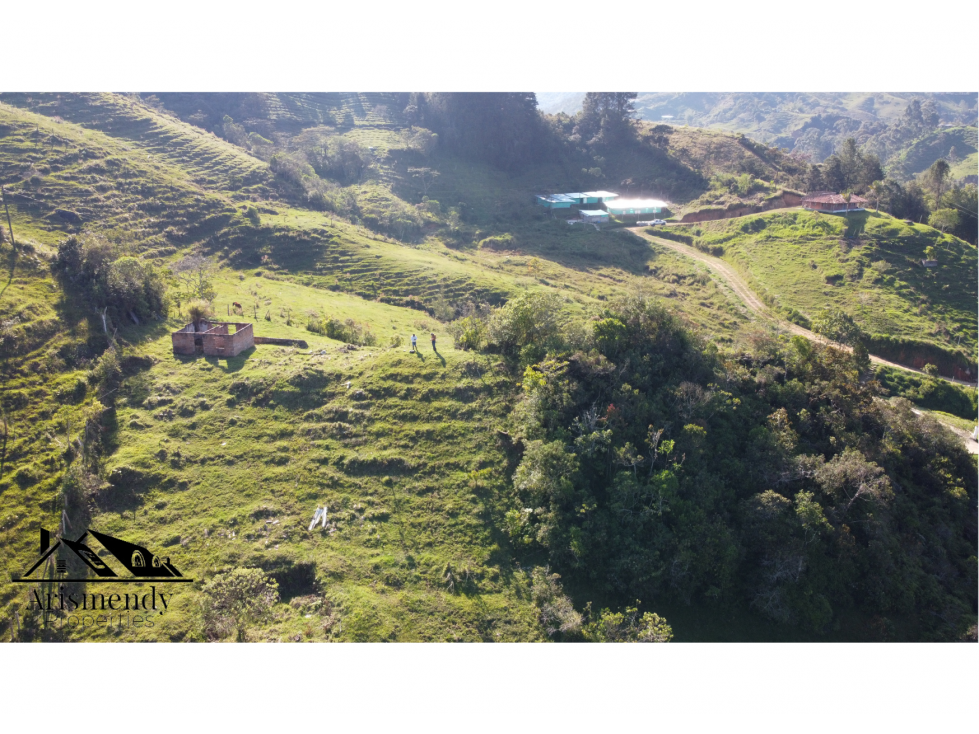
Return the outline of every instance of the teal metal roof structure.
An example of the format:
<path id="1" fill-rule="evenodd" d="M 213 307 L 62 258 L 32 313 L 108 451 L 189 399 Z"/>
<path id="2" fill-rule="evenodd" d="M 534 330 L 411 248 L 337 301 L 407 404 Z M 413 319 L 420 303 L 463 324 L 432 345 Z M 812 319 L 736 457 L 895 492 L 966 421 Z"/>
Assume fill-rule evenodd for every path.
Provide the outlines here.
<path id="1" fill-rule="evenodd" d="M 585 192 L 583 196 L 590 198 L 597 198 L 606 199 L 617 198 L 619 195 L 613 192 L 603 191 L 595 191 L 591 192 Z"/>

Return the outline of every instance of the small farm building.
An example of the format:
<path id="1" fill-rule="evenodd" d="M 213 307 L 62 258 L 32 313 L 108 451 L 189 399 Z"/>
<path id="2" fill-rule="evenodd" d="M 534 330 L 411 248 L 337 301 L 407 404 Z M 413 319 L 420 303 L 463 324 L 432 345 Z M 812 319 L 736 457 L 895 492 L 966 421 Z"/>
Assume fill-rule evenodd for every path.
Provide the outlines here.
<path id="1" fill-rule="evenodd" d="M 603 210 L 580 210 L 579 213 L 580 219 L 585 222 L 592 223 L 607 223 L 609 220 L 609 213 Z"/>
<path id="2" fill-rule="evenodd" d="M 827 213 L 844 213 L 852 211 L 861 211 L 868 202 L 865 198 L 852 194 L 847 202 L 841 194 L 828 191 L 823 192 L 815 192 L 806 196 L 802 201 L 802 206 L 807 209 Z"/>
<path id="3" fill-rule="evenodd" d="M 245 322 L 214 322 L 203 320 L 196 324 L 190 323 L 171 334 L 173 350 L 174 354 L 193 355 L 201 353 L 206 356 L 230 358 L 235 357 L 258 344 L 269 344 L 305 348 L 309 346 L 304 340 L 287 338 L 254 336 L 253 324 Z"/>

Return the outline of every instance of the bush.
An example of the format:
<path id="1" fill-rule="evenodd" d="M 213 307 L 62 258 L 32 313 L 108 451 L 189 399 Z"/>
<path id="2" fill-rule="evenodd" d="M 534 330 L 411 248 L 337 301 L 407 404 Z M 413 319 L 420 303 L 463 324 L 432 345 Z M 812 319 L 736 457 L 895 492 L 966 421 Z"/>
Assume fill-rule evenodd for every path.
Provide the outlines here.
<path id="1" fill-rule="evenodd" d="M 487 323 L 479 316 L 474 314 L 450 323 L 449 331 L 453 338 L 454 346 L 460 349 L 478 351 L 484 346 L 487 330 Z"/>
<path id="2" fill-rule="evenodd" d="M 209 302 L 199 299 L 195 299 L 187 303 L 187 310 L 188 316 L 196 327 L 194 328 L 199 328 L 200 322 L 208 318 L 213 311 Z"/>
<path id="3" fill-rule="evenodd" d="M 701 240 L 696 240 L 694 245 L 698 250 L 716 257 L 722 257 L 725 251 L 723 245 L 711 245 L 706 243 Z"/>
<path id="4" fill-rule="evenodd" d="M 649 228 L 645 231 L 651 235 L 662 238 L 683 243 L 692 246 L 694 245 L 695 239 L 692 235 L 677 231 L 670 228 Z"/>
<path id="5" fill-rule="evenodd" d="M 840 310 L 823 310 L 812 321 L 811 327 L 814 332 L 839 343 L 847 345 L 852 345 L 859 341 L 864 341 L 866 336 L 855 323 L 850 315 Z"/>
<path id="6" fill-rule="evenodd" d="M 588 624 L 585 630 L 585 638 L 590 641 L 601 642 L 670 642 L 673 637 L 672 629 L 665 619 L 654 613 L 646 612 L 639 618 L 637 607 L 627 607 L 625 611 L 614 613 L 607 609 L 603 609 L 598 618 Z"/>
<path id="7" fill-rule="evenodd" d="M 493 250 L 503 250 L 510 249 L 514 246 L 512 234 L 507 234 L 491 236 L 480 240 L 478 244 L 479 248 L 485 248 Z"/>
<path id="8" fill-rule="evenodd" d="M 521 295 L 495 311 L 489 323 L 487 336 L 490 343 L 495 345 L 505 353 L 515 354 L 528 345 L 545 350 L 559 338 L 560 330 L 560 299 L 556 294 L 535 293 Z"/>
<path id="9" fill-rule="evenodd" d="M 377 337 L 370 330 L 369 326 L 357 324 L 353 319 L 340 320 L 332 317 L 324 320 L 319 314 L 310 314 L 306 327 L 308 331 L 325 336 L 329 338 L 349 344 L 368 346 L 374 346 L 377 342 Z"/>
<path id="10" fill-rule="evenodd" d="M 793 308 L 789 308 L 786 317 L 788 321 L 807 329 L 811 329 L 811 323 L 810 319 L 800 312 Z"/>
<path id="11" fill-rule="evenodd" d="M 248 626 L 269 619 L 274 605 L 279 601 L 278 585 L 259 568 L 237 568 L 229 572 L 218 574 L 202 588 L 203 597 L 199 610 L 202 633 L 211 640 L 235 632 L 237 641 L 244 641 Z"/>
<path id="12" fill-rule="evenodd" d="M 975 389 L 964 388 L 942 380 L 918 375 L 889 367 L 878 366 L 876 370 L 876 378 L 892 396 L 904 398 L 923 408 L 940 411 L 963 418 L 975 420 L 977 407 L 977 393 Z"/>
<path id="13" fill-rule="evenodd" d="M 92 379 L 100 385 L 103 391 L 114 389 L 120 384 L 123 376 L 121 365 L 117 354 L 114 349 L 107 349 L 98 359 L 92 371 Z"/>
<path id="14" fill-rule="evenodd" d="M 96 235 L 86 235 L 82 237 L 72 236 L 59 244 L 58 251 L 51 265 L 52 273 L 65 292 L 93 306 L 118 323 L 132 318 L 145 319 L 165 316 L 170 308 L 166 282 L 161 271 L 149 263 L 123 253 L 121 248 Z"/>
<path id="15" fill-rule="evenodd" d="M 874 354 L 889 360 L 904 364 L 912 364 L 921 359 L 936 366 L 940 375 L 955 376 L 956 369 L 969 372 L 973 375 L 977 374 L 976 361 L 963 351 L 953 350 L 915 339 L 876 334 L 872 334 L 866 337 L 867 348 Z"/>
<path id="16" fill-rule="evenodd" d="M 582 615 L 574 609 L 572 602 L 564 593 L 559 581 L 561 575 L 549 573 L 549 569 L 537 567 L 532 571 L 532 598 L 539 611 L 539 620 L 548 635 L 552 637 L 556 635 L 565 640 L 579 638 L 583 621 Z"/>

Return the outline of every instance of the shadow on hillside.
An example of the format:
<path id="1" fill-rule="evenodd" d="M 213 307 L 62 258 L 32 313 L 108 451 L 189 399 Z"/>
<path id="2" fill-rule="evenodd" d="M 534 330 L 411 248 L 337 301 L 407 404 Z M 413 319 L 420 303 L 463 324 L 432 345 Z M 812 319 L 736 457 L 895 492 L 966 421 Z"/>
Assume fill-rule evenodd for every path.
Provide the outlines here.
<path id="1" fill-rule="evenodd" d="M 228 358 L 224 358 L 209 356 L 203 357 L 207 362 L 217 367 L 227 374 L 235 373 L 241 370 L 249 359 L 255 354 L 257 348 L 253 346 L 234 357 Z M 223 365 L 220 363 L 224 361 Z"/>
<path id="2" fill-rule="evenodd" d="M 648 264 L 655 256 L 646 240 L 623 229 L 603 230 L 599 232 L 571 231 L 575 225 L 559 224 L 567 230 L 561 230 L 556 226 L 543 237 L 535 237 L 533 233 L 515 233 L 514 241 L 507 244 L 505 249 L 525 257 L 537 257 L 580 272 L 592 273 L 601 268 L 616 268 L 634 275 L 646 274 Z"/>
<path id="3" fill-rule="evenodd" d="M 869 218 L 873 216 L 871 212 L 865 211 L 849 213 L 845 215 L 846 223 L 845 237 L 848 239 L 856 239 L 864 233 Z"/>
<path id="4" fill-rule="evenodd" d="M 231 253 L 225 257 L 234 269 L 248 269 L 262 266 L 264 257 L 268 257 L 274 265 L 291 273 L 314 273 L 330 252 L 329 244 L 334 237 L 321 231 L 293 230 L 283 227 L 266 227 L 236 226 L 221 231 L 211 238 L 205 248 L 209 255 L 221 255 L 226 249 Z"/>

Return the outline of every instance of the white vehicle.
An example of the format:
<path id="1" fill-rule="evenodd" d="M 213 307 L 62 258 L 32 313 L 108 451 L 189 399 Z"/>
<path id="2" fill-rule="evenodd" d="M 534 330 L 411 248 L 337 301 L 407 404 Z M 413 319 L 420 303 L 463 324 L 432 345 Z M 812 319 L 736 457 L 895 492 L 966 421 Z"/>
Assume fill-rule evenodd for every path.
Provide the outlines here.
<path id="1" fill-rule="evenodd" d="M 663 220 L 657 219 L 656 220 L 640 221 L 636 222 L 638 226 L 657 226 L 664 225 L 667 223 Z"/>

